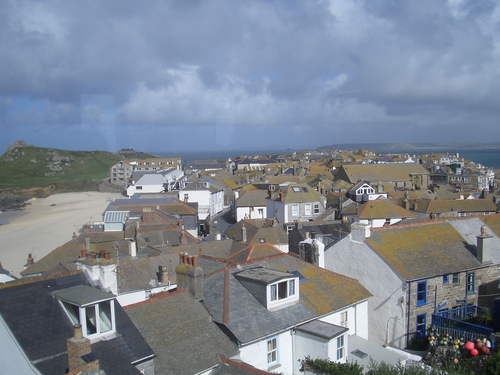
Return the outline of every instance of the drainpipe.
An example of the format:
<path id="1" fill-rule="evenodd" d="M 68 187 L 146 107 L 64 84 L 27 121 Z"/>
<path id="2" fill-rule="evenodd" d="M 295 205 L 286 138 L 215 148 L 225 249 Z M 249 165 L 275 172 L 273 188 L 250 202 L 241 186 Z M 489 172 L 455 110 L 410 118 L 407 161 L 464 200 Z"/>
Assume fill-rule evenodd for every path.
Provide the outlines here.
<path id="1" fill-rule="evenodd" d="M 408 349 L 409 345 L 409 333 L 410 327 L 411 303 L 411 282 L 408 282 L 408 293 L 409 297 L 407 302 L 408 304 L 407 326 L 406 341 L 406 346 Z"/>
<path id="2" fill-rule="evenodd" d="M 295 349 L 296 351 L 295 344 L 295 338 L 296 330 L 294 326 L 290 331 L 292 344 L 292 375 L 295 375 L 295 368 L 296 362 L 295 358 L 296 356 Z"/>

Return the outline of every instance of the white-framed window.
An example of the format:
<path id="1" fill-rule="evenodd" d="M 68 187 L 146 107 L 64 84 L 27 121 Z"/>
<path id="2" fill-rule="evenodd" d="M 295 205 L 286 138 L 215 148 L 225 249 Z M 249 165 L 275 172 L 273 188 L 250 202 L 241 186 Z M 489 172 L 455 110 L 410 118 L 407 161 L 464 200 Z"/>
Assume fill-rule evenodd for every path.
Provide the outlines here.
<path id="1" fill-rule="evenodd" d="M 292 207 L 292 216 L 298 216 L 299 214 L 299 205 L 297 204 L 293 204 Z"/>
<path id="2" fill-rule="evenodd" d="M 471 272 L 467 274 L 467 282 L 466 286 L 467 294 L 475 294 L 475 273 L 473 272 Z"/>
<path id="3" fill-rule="evenodd" d="M 91 338 L 93 337 L 97 337 L 103 334 L 110 333 L 115 331 L 114 308 L 114 300 L 105 301 L 92 305 L 84 307 L 80 307 L 64 301 L 60 301 L 66 313 L 74 325 L 75 324 L 81 324 L 83 336 Z"/>
<path id="4" fill-rule="evenodd" d="M 340 335 L 342 336 L 337 337 L 337 361 L 343 359 L 345 355 L 344 338 L 345 335 Z"/>
<path id="5" fill-rule="evenodd" d="M 278 362 L 278 339 L 279 338 L 275 337 L 270 339 L 267 342 L 267 361 L 268 367 L 275 366 Z"/>
<path id="6" fill-rule="evenodd" d="M 305 216 L 306 215 L 311 215 L 311 204 L 305 204 L 304 209 Z"/>
<path id="7" fill-rule="evenodd" d="M 72 324 L 80 324 L 82 328 L 82 336 L 92 339 L 113 334 L 116 330 L 115 313 L 114 296 L 110 293 L 102 291 L 98 289 L 87 286 L 76 286 L 53 292 L 53 297 L 57 298 L 59 302 Z"/>
<path id="8" fill-rule="evenodd" d="M 347 327 L 348 325 L 348 311 L 345 311 L 341 313 L 341 324 L 343 327 Z"/>
<path id="9" fill-rule="evenodd" d="M 289 278 L 267 285 L 267 308 L 271 309 L 275 308 L 279 308 L 280 306 L 284 306 L 299 300 L 299 287 L 298 278 L 294 277 L 295 278 Z"/>
<path id="10" fill-rule="evenodd" d="M 291 279 L 293 280 L 290 280 L 279 282 L 275 284 L 270 285 L 271 297 L 271 301 L 281 300 L 289 297 L 290 296 L 295 295 L 295 279 Z"/>

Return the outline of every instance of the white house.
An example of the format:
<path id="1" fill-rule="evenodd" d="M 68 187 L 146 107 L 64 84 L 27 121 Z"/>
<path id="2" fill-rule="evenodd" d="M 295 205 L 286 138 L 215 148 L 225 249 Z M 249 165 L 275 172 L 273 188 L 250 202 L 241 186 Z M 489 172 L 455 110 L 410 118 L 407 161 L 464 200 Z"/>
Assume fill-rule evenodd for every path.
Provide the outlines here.
<path id="1" fill-rule="evenodd" d="M 278 186 L 272 185 L 269 186 L 269 196 L 266 200 L 267 218 L 275 218 L 281 223 L 294 222 L 299 219 L 304 221 L 313 220 L 325 212 L 326 208 L 326 197 L 322 195 L 306 184 L 298 184 L 293 183 Z"/>
<path id="2" fill-rule="evenodd" d="M 160 193 L 165 191 L 163 177 L 161 174 L 145 174 L 134 184 L 129 186 L 127 189 L 127 196 L 131 197 L 136 193 Z"/>
<path id="3" fill-rule="evenodd" d="M 179 200 L 186 202 L 194 202 L 198 203 L 198 210 L 199 232 L 201 233 L 205 231 L 205 221 L 209 216 L 213 217 L 224 209 L 224 190 L 211 184 L 211 183 L 207 181 L 201 182 L 188 182 L 183 189 L 180 190 L 178 196 Z"/>
<path id="4" fill-rule="evenodd" d="M 239 347 L 241 360 L 259 369 L 287 374 L 299 373 L 300 364 L 299 360 L 308 356 L 343 362 L 351 361 L 350 352 L 356 348 L 349 348 L 349 337 L 355 335 L 366 340 L 368 336 L 367 315 L 367 300 L 370 294 L 353 279 L 347 279 L 284 254 L 268 261 L 265 267 L 261 264 L 225 270 L 205 278 L 204 304 L 214 321 L 225 326 L 236 339 Z M 340 293 L 340 289 L 349 289 L 351 293 Z M 225 305 L 225 299 L 232 302 Z"/>

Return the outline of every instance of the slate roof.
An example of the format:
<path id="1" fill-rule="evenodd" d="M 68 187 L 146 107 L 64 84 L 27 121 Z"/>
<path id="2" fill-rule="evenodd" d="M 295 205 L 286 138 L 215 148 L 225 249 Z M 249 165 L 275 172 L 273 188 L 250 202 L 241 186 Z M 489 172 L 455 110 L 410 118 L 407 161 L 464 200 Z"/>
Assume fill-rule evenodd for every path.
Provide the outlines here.
<path id="1" fill-rule="evenodd" d="M 489 212 L 493 213 L 496 212 L 497 208 L 493 201 L 488 199 L 455 200 L 436 199 L 432 200 L 420 200 L 415 211 L 430 214 L 431 212 L 436 213 L 448 213 L 452 212 L 475 213 Z"/>
<path id="2" fill-rule="evenodd" d="M 405 280 L 411 280 L 432 277 L 461 271 L 482 266 L 481 264 L 471 253 L 461 234 L 448 222 L 432 222 L 420 225 L 382 228 L 376 230 L 372 230 L 371 237 L 366 239 L 366 243 Z"/>
<path id="3" fill-rule="evenodd" d="M 155 360 L 155 373 L 162 374 L 195 374 L 215 366 L 219 363 L 219 355 L 231 357 L 239 353 L 237 346 L 218 328 L 202 305 L 186 290 L 167 294 L 161 298 L 153 298 L 148 301 L 136 305 L 128 306 L 125 310 L 133 322 L 143 334 L 146 340 L 157 356 Z"/>
<path id="4" fill-rule="evenodd" d="M 235 277 L 234 273 L 239 272 L 244 269 L 237 268 L 230 270 L 229 287 L 229 317 L 227 327 L 239 342 L 243 344 L 269 336 L 291 327 L 333 312 L 370 297 L 369 292 L 355 280 L 315 266 L 306 262 L 301 261 L 291 255 L 283 254 L 265 258 L 251 267 L 264 266 L 269 269 L 285 273 L 289 271 L 296 270 L 305 277 L 306 281 L 300 284 L 300 300 L 293 304 L 274 311 L 267 310 Z M 204 304 L 214 321 L 222 324 L 223 308 L 224 272 L 215 272 L 204 279 Z M 203 268 L 203 257 L 200 262 Z"/>
<path id="5" fill-rule="evenodd" d="M 284 195 L 283 203 L 296 203 L 319 202 L 321 195 L 313 188 L 312 188 L 306 184 L 297 184 L 293 183 L 286 186 L 280 186 L 280 188 L 275 190 L 273 197 L 274 200 L 280 200 L 280 189 Z"/>
<path id="6" fill-rule="evenodd" d="M 384 181 L 404 181 L 410 179 L 410 174 L 415 174 L 428 175 L 429 173 L 425 168 L 418 164 L 414 163 L 407 164 L 381 164 L 359 165 L 349 165 L 345 164 L 341 166 L 341 170 L 343 169 L 350 183 L 355 183 L 359 180 L 371 182 Z M 340 171 L 337 175 L 339 176 Z"/>
<path id="7" fill-rule="evenodd" d="M 278 224 L 272 224 L 274 223 L 273 219 L 244 219 L 233 225 L 224 232 L 226 236 L 240 242 L 243 242 L 242 233 L 242 227 L 244 224 L 247 232 L 247 244 L 254 244 L 261 243 L 261 239 L 268 243 L 275 244 L 288 244 L 288 237 L 286 232 L 282 226 Z"/>
<path id="8" fill-rule="evenodd" d="M 197 205 L 187 202 L 183 202 L 176 198 L 170 197 L 166 195 L 162 197 L 149 198 L 136 194 L 130 199 L 117 199 L 109 204 L 106 211 L 130 211 L 131 216 L 141 216 L 144 207 L 155 208 L 171 215 L 197 215 Z"/>
<path id="9" fill-rule="evenodd" d="M 275 374 L 274 372 L 270 372 L 258 369 L 246 363 L 236 360 L 227 358 L 220 356 L 220 364 L 209 373 L 209 375 L 264 375 Z"/>
<path id="10" fill-rule="evenodd" d="M 10 330 L 29 360 L 43 374 L 54 374 L 63 373 L 68 366 L 66 341 L 73 336 L 73 324 L 69 319 L 57 300 L 52 296 L 52 292 L 67 288 L 85 285 L 91 287 L 82 272 L 78 272 L 62 277 L 25 280 L 0 286 L 0 313 Z M 132 323 L 119 304 L 115 302 L 115 312 L 117 336 L 98 343 L 92 344 L 92 353 L 99 359 L 101 369 L 108 374 L 118 373 L 123 374 L 141 374 L 131 363 L 136 361 L 140 361 L 154 354 L 137 329 Z"/>
<path id="11" fill-rule="evenodd" d="M 94 252 L 98 252 L 101 250 L 109 251 L 112 257 L 116 257 L 117 250 L 122 257 L 128 254 L 128 241 L 124 241 L 124 233 L 119 231 L 112 231 L 110 232 L 94 232 L 84 233 L 74 239 L 55 249 L 32 265 L 21 271 L 21 275 L 25 276 L 34 275 L 46 276 L 54 274 L 60 274 L 77 270 L 76 261 L 80 260 L 81 250 L 85 248 L 85 237 L 91 238 L 90 249 Z"/>
<path id="12" fill-rule="evenodd" d="M 236 206 L 239 207 L 251 207 L 249 206 L 256 207 L 266 207 L 266 199 L 268 196 L 268 192 L 265 190 L 254 190 L 252 191 L 247 191 L 239 197 L 236 201 Z"/>
<path id="13" fill-rule="evenodd" d="M 358 217 L 361 219 L 370 219 L 399 218 L 415 218 L 416 215 L 408 210 L 405 209 L 401 206 L 396 205 L 394 202 L 388 199 L 377 199 L 375 200 L 369 201 L 364 204 L 359 206 L 359 212 Z"/>

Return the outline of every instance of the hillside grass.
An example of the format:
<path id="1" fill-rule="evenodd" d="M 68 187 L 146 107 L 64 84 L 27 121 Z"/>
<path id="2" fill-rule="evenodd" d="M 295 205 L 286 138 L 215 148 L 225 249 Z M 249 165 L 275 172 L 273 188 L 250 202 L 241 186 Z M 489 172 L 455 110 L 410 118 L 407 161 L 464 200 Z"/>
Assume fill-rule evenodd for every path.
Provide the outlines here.
<path id="1" fill-rule="evenodd" d="M 0 190 L 25 189 L 36 187 L 54 186 L 55 190 L 76 191 L 84 190 L 95 185 L 95 181 L 107 180 L 109 176 L 109 171 L 112 166 L 121 160 L 130 159 L 143 159 L 155 156 L 144 153 L 125 155 L 103 151 L 70 151 L 57 149 L 34 147 L 17 147 L 7 152 L 0 157 Z"/>

